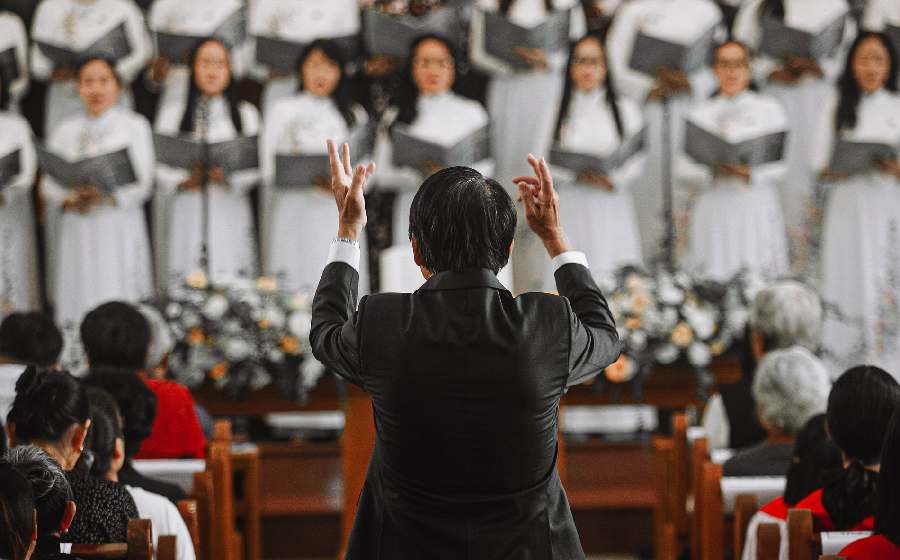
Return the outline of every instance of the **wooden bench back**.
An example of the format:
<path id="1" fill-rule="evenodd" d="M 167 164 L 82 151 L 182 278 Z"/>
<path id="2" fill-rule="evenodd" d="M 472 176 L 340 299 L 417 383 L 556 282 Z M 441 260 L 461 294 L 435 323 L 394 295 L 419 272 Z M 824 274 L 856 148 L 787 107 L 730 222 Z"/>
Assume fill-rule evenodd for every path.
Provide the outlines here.
<path id="1" fill-rule="evenodd" d="M 71 554 L 85 559 L 120 560 L 152 560 L 153 556 L 152 527 L 151 521 L 147 519 L 133 519 L 128 522 L 127 543 L 99 544 L 79 544 L 73 545 Z"/>

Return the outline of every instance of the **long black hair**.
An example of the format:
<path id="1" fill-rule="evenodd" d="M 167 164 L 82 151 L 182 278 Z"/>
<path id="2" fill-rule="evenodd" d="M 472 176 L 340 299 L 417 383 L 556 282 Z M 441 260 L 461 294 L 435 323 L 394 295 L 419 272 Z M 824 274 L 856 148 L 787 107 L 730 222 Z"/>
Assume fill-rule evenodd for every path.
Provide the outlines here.
<path id="1" fill-rule="evenodd" d="M 117 404 L 113 396 L 105 390 L 91 385 L 87 390 L 91 406 L 91 427 L 85 442 L 85 449 L 90 451 L 92 458 L 90 465 L 90 475 L 99 478 L 104 478 L 112 468 L 112 463 L 116 448 L 116 439 L 124 439 L 122 421 Z"/>
<path id="2" fill-rule="evenodd" d="M 32 541 L 35 515 L 33 491 L 28 480 L 11 465 L 6 459 L 2 458 L 0 462 L 0 557 L 12 560 L 21 560 L 25 558 Z"/>
<path id="3" fill-rule="evenodd" d="M 900 387 L 890 374 L 874 366 L 857 366 L 845 372 L 835 383 L 829 396 L 826 414 L 830 436 L 849 462 L 847 468 L 837 469 L 826 474 L 822 496 L 823 505 L 837 530 L 848 530 L 874 513 L 880 475 L 866 467 L 879 463 L 885 434 L 892 417 L 900 405 Z"/>
<path id="4" fill-rule="evenodd" d="M 571 44 L 565 74 L 565 84 L 554 134 L 554 139 L 558 141 L 560 137 L 560 131 L 568 115 L 573 93 L 573 87 L 571 75 L 571 71 L 577 47 L 586 40 L 593 39 L 597 40 L 600 45 L 607 71 L 603 86 L 606 90 L 606 101 L 614 120 L 619 137 L 624 138 L 625 130 L 618 104 L 618 97 L 611 74 L 611 70 L 607 62 L 606 49 L 603 41 L 598 33 L 590 33 Z"/>
<path id="5" fill-rule="evenodd" d="M 900 409 L 894 415 L 884 442 L 881 460 L 881 476 L 875 519 L 875 531 L 884 535 L 896 545 L 900 547 Z"/>
<path id="6" fill-rule="evenodd" d="M 858 107 L 863 95 L 862 90 L 854 76 L 852 64 L 855 54 L 862 42 L 870 38 L 876 38 L 881 41 L 888 53 L 890 61 L 890 69 L 884 87 L 891 91 L 897 91 L 898 69 L 898 56 L 890 39 L 883 33 L 870 31 L 861 33 L 856 38 L 848 52 L 843 73 L 838 82 L 840 95 L 835 117 L 835 131 L 855 128 L 858 116 Z"/>
<path id="7" fill-rule="evenodd" d="M 9 107 L 11 99 L 9 84 L 7 82 L 6 77 L 0 72 L 0 111 L 6 111 Z"/>
<path id="8" fill-rule="evenodd" d="M 342 48 L 336 41 L 325 39 L 317 39 L 306 46 L 301 55 L 297 66 L 298 86 L 298 91 L 304 91 L 305 86 L 302 82 L 302 67 L 310 55 L 317 50 L 322 52 L 326 57 L 340 69 L 340 75 L 339 82 L 330 96 L 344 119 L 347 125 L 352 127 L 357 120 L 353 110 L 354 104 L 349 88 L 349 81 L 345 69 L 347 62 L 347 58 Z"/>
<path id="9" fill-rule="evenodd" d="M 797 434 L 794 446 L 792 463 L 787 472 L 784 499 L 785 503 L 792 506 L 816 490 L 822 487 L 824 480 L 824 473 L 832 469 L 840 468 L 842 464 L 840 452 L 833 442 L 829 439 L 825 425 L 825 414 L 819 414 L 810 419 Z"/>
<path id="10" fill-rule="evenodd" d="M 84 381 L 85 385 L 102 389 L 110 394 L 115 401 L 123 421 L 122 431 L 124 439 L 126 459 L 130 461 L 139 451 L 143 442 L 150 436 L 157 412 L 157 397 L 137 374 L 132 371 L 115 368 L 92 366 Z"/>
<path id="11" fill-rule="evenodd" d="M 443 44 L 448 51 L 453 61 L 456 72 L 459 72 L 460 64 L 460 57 L 458 52 L 451 41 L 442 35 L 430 33 L 417 37 L 411 44 L 403 76 L 396 92 L 393 105 L 397 107 L 398 113 L 395 123 L 413 124 L 418 115 L 418 101 L 420 94 L 413 77 L 413 68 L 415 52 L 422 43 L 428 40 L 434 40 Z M 457 75 L 450 89 L 454 91 L 459 80 L 459 75 Z"/>
<path id="12" fill-rule="evenodd" d="M 194 132 L 195 120 L 195 114 L 198 103 L 202 95 L 196 82 L 195 65 L 199 51 L 207 44 L 211 42 L 219 43 L 225 50 L 226 56 L 230 56 L 227 45 L 219 39 L 210 37 L 199 42 L 190 53 L 189 66 L 191 70 L 188 95 L 186 105 L 179 128 L 181 133 L 188 134 Z M 239 109 L 240 105 L 240 99 L 236 81 L 235 82 L 233 72 L 230 72 L 229 82 L 223 93 L 225 100 L 229 107 L 231 119 L 237 134 L 243 134 L 243 124 Z"/>
<path id="13" fill-rule="evenodd" d="M 72 426 L 76 424 L 84 424 L 90 417 L 90 407 L 84 387 L 81 382 L 67 372 L 46 370 L 30 366 L 18 379 L 15 386 L 15 397 L 7 417 L 8 423 L 14 425 L 16 443 L 21 444 L 39 441 L 55 443 L 61 441 Z"/>
<path id="14" fill-rule="evenodd" d="M 512 8 L 516 1 L 517 0 L 500 0 L 499 7 L 500 14 L 507 15 Z M 544 0 L 545 7 L 548 12 L 554 10 L 554 4 L 553 0 Z"/>

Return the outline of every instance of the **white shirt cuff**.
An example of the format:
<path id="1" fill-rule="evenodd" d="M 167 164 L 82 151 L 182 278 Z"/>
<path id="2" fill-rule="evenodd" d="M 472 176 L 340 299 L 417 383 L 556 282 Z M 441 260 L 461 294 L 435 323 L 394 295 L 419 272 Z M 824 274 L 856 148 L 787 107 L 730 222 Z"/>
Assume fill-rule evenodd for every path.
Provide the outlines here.
<path id="1" fill-rule="evenodd" d="M 579 264 L 589 268 L 588 262 L 585 253 L 578 251 L 568 251 L 558 255 L 552 259 L 552 264 L 554 272 L 563 266 L 570 264 Z"/>
<path id="2" fill-rule="evenodd" d="M 358 244 L 353 244 L 335 239 L 332 243 L 330 248 L 326 265 L 336 262 L 344 262 L 359 272 L 360 266 L 361 252 Z"/>

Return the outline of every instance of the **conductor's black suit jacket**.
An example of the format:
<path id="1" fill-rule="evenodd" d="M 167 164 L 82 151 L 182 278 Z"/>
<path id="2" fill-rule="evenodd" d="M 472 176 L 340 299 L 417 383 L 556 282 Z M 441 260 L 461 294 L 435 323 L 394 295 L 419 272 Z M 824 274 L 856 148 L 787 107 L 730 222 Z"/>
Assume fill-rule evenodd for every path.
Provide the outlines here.
<path id="1" fill-rule="evenodd" d="M 532 292 L 513 298 L 490 270 L 438 273 L 413 294 L 381 294 L 364 297 L 357 308 L 358 272 L 346 263 L 334 262 L 325 268 L 314 299 L 311 338 L 314 355 L 344 379 L 363 388 L 372 398 L 377 438 L 349 544 L 348 559 L 522 559 L 582 559 L 584 555 L 556 466 L 559 401 L 567 387 L 584 382 L 618 358 L 619 344 L 614 322 L 605 300 L 585 266 L 567 263 L 555 272 L 559 296 Z"/>

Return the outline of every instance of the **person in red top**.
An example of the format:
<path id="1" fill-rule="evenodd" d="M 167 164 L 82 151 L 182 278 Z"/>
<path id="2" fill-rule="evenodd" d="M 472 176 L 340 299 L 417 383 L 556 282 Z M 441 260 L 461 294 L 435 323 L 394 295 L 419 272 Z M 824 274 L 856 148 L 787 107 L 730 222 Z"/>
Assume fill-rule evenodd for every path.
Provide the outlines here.
<path id="1" fill-rule="evenodd" d="M 843 468 L 827 473 L 823 487 L 799 502 L 795 508 L 811 510 L 816 531 L 864 531 L 873 529 L 882 444 L 893 414 L 900 406 L 900 386 L 889 373 L 874 366 L 857 366 L 844 373 L 835 383 L 829 396 L 826 417 L 827 427 L 832 440 L 842 452 Z"/>
<path id="2" fill-rule="evenodd" d="M 875 518 L 875 535 L 852 543 L 840 552 L 839 556 L 849 560 L 900 560 L 900 411 L 896 411 L 884 442 L 880 464 L 881 470 Z"/>
<path id="3" fill-rule="evenodd" d="M 138 309 L 147 321 L 150 332 L 150 339 L 145 368 L 141 375 L 147 385 L 157 396 L 157 415 L 150 436 L 142 444 L 136 459 L 166 459 L 205 458 L 206 439 L 200 423 L 192 396 L 186 387 L 166 378 L 168 357 L 174 347 L 174 340 L 168 325 L 160 313 L 152 307 L 141 305 Z"/>

